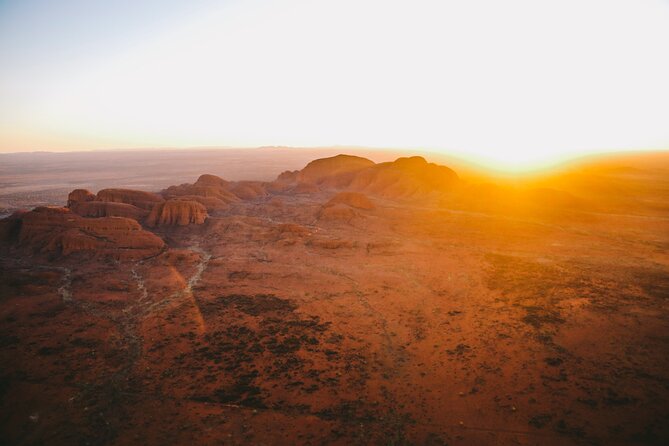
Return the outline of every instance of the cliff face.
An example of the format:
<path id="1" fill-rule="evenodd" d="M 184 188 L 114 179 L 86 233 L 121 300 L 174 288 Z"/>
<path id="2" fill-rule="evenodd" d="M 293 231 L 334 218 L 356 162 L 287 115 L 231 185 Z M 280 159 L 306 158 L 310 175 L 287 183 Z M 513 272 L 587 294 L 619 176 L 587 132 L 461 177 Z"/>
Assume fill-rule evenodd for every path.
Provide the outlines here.
<path id="1" fill-rule="evenodd" d="M 98 201 L 108 202 L 125 203 L 150 211 L 156 203 L 164 201 L 162 197 L 154 193 L 136 190 L 126 189 L 104 189 L 98 192 L 97 197 Z"/>
<path id="2" fill-rule="evenodd" d="M 70 209 L 54 207 L 40 207 L 22 215 L 17 240 L 19 246 L 37 253 L 42 253 L 54 256 L 65 256 L 78 252 L 87 252 L 94 256 L 112 257 L 121 260 L 141 259 L 157 254 L 164 246 L 164 242 L 151 232 L 145 231 L 137 221 L 127 218 L 117 217 L 85 218 L 73 213 Z"/>
<path id="3" fill-rule="evenodd" d="M 0 220 L 0 243 L 9 242 L 17 238 L 20 230 L 22 221 L 22 217 L 28 211 L 18 211 L 7 217 Z"/>
<path id="4" fill-rule="evenodd" d="M 191 224 L 203 224 L 208 215 L 207 210 L 203 204 L 193 201 L 174 199 L 162 203 L 156 204 L 144 223 L 149 227 L 166 226 L 183 226 Z"/>

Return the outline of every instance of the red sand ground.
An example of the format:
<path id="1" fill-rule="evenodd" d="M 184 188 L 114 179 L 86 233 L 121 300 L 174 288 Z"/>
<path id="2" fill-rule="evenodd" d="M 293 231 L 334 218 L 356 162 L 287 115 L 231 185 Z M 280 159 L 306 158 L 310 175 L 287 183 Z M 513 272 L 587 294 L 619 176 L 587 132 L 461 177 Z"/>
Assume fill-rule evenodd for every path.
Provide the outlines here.
<path id="1" fill-rule="evenodd" d="M 237 203 L 209 218 L 203 225 L 157 230 L 170 248 L 154 258 L 136 262 L 92 261 L 78 255 L 52 261 L 4 247 L 0 260 L 0 350 L 1 442 L 8 444 L 393 444 L 464 445 L 669 444 L 669 210 L 666 195 L 652 196 L 666 207 L 643 213 L 636 209 L 622 216 L 613 203 L 601 203 L 597 212 L 532 208 L 480 209 L 455 204 L 373 199 L 374 209 L 356 209 L 356 217 L 347 220 L 318 218 L 323 205 L 335 194 L 327 191 L 295 195 L 289 193 Z"/>

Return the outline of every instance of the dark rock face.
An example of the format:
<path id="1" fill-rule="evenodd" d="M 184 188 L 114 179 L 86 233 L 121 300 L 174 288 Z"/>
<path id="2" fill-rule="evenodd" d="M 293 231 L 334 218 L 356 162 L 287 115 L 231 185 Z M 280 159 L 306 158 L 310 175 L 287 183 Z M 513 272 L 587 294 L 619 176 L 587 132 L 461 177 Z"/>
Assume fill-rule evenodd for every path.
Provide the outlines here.
<path id="1" fill-rule="evenodd" d="M 0 243 L 5 242 L 10 242 L 18 237 L 18 234 L 20 230 L 22 221 L 22 216 L 26 214 L 29 211 L 18 211 L 5 218 L 0 220 Z"/>

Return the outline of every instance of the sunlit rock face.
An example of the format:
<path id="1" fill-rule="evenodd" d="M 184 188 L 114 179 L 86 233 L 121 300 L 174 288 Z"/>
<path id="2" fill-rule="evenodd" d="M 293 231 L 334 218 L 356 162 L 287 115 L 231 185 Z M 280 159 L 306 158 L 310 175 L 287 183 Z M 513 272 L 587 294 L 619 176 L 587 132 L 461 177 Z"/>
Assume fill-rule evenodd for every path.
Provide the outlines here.
<path id="1" fill-rule="evenodd" d="M 207 217 L 207 210 L 204 205 L 196 201 L 174 199 L 156 204 L 147 218 L 145 224 L 150 227 L 165 226 L 184 226 L 192 224 L 203 224 Z"/>
<path id="2" fill-rule="evenodd" d="M 169 187 L 161 192 L 162 196 L 168 199 L 179 198 L 198 202 L 204 205 L 208 211 L 212 211 L 224 209 L 231 203 L 240 201 L 239 197 L 230 191 L 231 183 L 217 176 L 209 174 L 202 174 L 193 185 L 188 183 Z"/>
<path id="3" fill-rule="evenodd" d="M 121 189 L 111 188 L 100 190 L 97 194 L 97 200 L 105 202 L 113 202 L 130 204 L 142 209 L 151 210 L 155 204 L 165 200 L 160 195 L 153 193 L 144 191 L 128 189 Z"/>
<path id="4" fill-rule="evenodd" d="M 20 230 L 17 236 L 18 245 L 31 252 L 47 254 L 55 257 L 64 256 L 79 252 L 85 252 L 95 257 L 110 257 L 122 260 L 138 259 L 157 254 L 164 246 L 164 242 L 157 236 L 150 232 L 143 230 L 140 224 L 134 219 L 119 217 L 85 218 L 73 213 L 69 208 L 41 207 L 20 216 Z"/>
<path id="5" fill-rule="evenodd" d="M 427 162 L 424 158 L 419 156 L 399 158 L 393 162 L 375 163 L 365 158 L 346 155 L 339 155 L 313 161 L 300 171 L 286 172 L 279 175 L 274 184 L 283 185 L 283 189 L 290 190 L 285 184 L 297 184 L 291 189 L 297 191 L 305 185 L 317 185 L 318 189 L 311 187 L 310 193 L 325 189 L 334 189 L 358 191 L 381 197 L 394 199 L 420 197 L 447 192 L 458 184 L 459 179 L 456 173 L 447 167 Z"/>
<path id="6" fill-rule="evenodd" d="M 140 208 L 130 204 L 114 202 L 90 201 L 79 201 L 71 204 L 69 207 L 73 212 L 83 217 L 90 217 L 94 218 L 101 217 L 123 217 L 141 221 L 149 214 L 149 211 Z"/>
<path id="7" fill-rule="evenodd" d="M 243 200 L 252 200 L 264 197 L 266 197 L 268 194 L 264 184 L 260 182 L 246 181 L 240 181 L 242 182 L 237 182 L 231 187 L 230 191 L 239 198 Z"/>
<path id="8" fill-rule="evenodd" d="M 194 184 L 197 186 L 209 186 L 223 189 L 227 189 L 231 183 L 215 175 L 209 174 L 204 174 L 199 177 Z"/>
<path id="9" fill-rule="evenodd" d="M 368 159 L 356 156 L 346 155 L 341 154 L 333 157 L 315 160 L 311 162 L 295 176 L 295 180 L 303 182 L 320 183 L 326 179 L 335 176 L 351 174 L 374 165 L 374 162 Z"/>
<path id="10" fill-rule="evenodd" d="M 70 192 L 68 196 L 67 207 L 72 207 L 74 204 L 84 202 L 92 201 L 96 200 L 96 195 L 89 191 L 85 189 L 76 189 Z"/>

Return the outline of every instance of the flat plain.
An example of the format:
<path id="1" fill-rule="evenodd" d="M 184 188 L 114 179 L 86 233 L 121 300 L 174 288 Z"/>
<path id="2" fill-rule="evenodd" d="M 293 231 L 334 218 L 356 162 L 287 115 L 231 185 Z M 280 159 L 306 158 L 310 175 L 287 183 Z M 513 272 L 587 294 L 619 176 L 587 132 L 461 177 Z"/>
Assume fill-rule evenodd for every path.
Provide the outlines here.
<path id="1" fill-rule="evenodd" d="M 161 239 L 165 245 L 150 255 L 127 255 L 129 247 L 100 251 L 72 237 L 43 240 L 27 230 L 35 211 L 18 217 L 22 224 L 7 223 L 0 252 L 0 444 L 302 444 L 565 445 L 665 444 L 669 443 L 669 165 L 666 154 L 589 160 L 521 181 L 458 175 L 447 183 L 429 180 L 434 165 L 415 158 L 340 171 L 357 160 L 330 158 L 316 167 L 308 161 L 335 153 L 313 152 L 259 156 L 230 152 L 208 166 L 204 154 L 189 165 L 173 152 L 156 152 L 156 165 L 118 163 L 113 167 L 125 175 L 101 175 L 84 164 L 70 164 L 71 153 L 15 157 L 14 177 L 2 171 L 3 199 L 8 210 L 45 204 L 66 206 L 70 189 L 116 187 L 157 192 L 167 200 L 193 196 L 204 173 L 223 177 L 218 197 L 225 205 L 207 205 L 207 219 L 181 224 L 167 215 L 157 224 L 139 228 Z M 89 164 L 104 165 L 91 154 Z M 374 161 L 395 159 L 386 153 Z"/>

